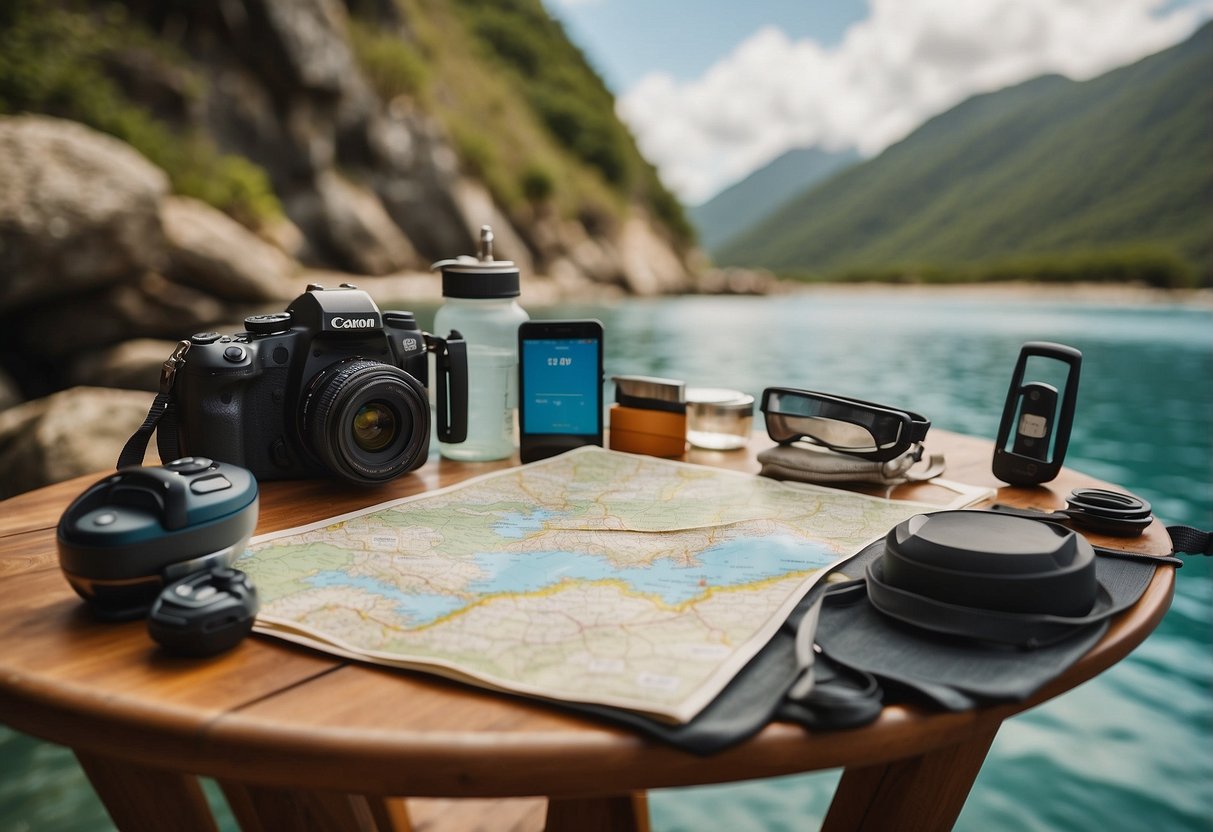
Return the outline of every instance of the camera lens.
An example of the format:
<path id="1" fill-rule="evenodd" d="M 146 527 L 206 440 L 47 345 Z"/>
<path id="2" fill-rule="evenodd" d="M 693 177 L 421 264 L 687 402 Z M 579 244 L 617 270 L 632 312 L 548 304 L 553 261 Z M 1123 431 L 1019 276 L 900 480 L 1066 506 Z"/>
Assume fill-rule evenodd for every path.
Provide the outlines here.
<path id="1" fill-rule="evenodd" d="M 354 441 L 362 450 L 374 452 L 384 450 L 399 434 L 399 422 L 392 407 L 385 402 L 375 401 L 362 406 L 354 416 L 352 427 Z"/>
<path id="2" fill-rule="evenodd" d="M 416 379 L 398 367 L 369 360 L 356 359 L 334 365 L 321 372 L 311 383 L 303 405 L 302 432 L 306 445 L 333 472 L 354 482 L 368 484 L 384 482 L 415 468 L 425 458 L 429 443 L 429 408 L 424 389 Z"/>

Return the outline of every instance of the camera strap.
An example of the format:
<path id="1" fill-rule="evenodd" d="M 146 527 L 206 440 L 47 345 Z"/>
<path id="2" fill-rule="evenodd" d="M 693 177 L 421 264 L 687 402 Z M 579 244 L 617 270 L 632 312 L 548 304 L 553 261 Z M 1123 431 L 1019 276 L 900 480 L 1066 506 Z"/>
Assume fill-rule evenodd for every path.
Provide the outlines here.
<path id="1" fill-rule="evenodd" d="M 118 469 L 134 466 L 141 466 L 152 434 L 157 432 L 157 450 L 162 461 L 167 462 L 179 457 L 178 428 L 175 402 L 172 395 L 176 374 L 185 362 L 185 357 L 192 343 L 184 340 L 178 343 L 173 352 L 162 366 L 159 392 L 154 399 L 145 420 L 125 444 L 119 456 L 117 464 Z"/>

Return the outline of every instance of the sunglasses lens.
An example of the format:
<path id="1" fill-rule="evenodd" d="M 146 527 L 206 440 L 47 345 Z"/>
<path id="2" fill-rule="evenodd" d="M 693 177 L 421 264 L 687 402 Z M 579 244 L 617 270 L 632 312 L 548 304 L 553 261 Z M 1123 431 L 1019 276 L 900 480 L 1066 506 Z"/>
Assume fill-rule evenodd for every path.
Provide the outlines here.
<path id="1" fill-rule="evenodd" d="M 774 441 L 783 443 L 800 440 L 806 440 L 840 451 L 854 453 L 874 453 L 896 445 L 901 435 L 901 420 L 894 416 L 877 413 L 851 404 L 799 393 L 786 393 L 771 390 L 766 403 L 766 421 L 768 433 Z"/>
<path id="2" fill-rule="evenodd" d="M 767 424 L 770 435 L 779 442 L 785 442 L 806 439 L 837 450 L 855 452 L 869 452 L 877 449 L 877 445 L 872 436 L 866 429 L 858 425 L 826 418 L 790 415 L 778 413 L 767 413 Z"/>

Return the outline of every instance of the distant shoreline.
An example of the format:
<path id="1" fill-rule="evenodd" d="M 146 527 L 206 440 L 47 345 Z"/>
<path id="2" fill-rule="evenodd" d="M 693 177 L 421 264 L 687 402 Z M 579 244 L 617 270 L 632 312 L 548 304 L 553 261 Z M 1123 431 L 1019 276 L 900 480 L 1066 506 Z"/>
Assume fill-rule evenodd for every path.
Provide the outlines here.
<path id="1" fill-rule="evenodd" d="M 1004 299 L 1022 301 L 1042 296 L 1056 301 L 1097 302 L 1127 306 L 1156 305 L 1176 305 L 1213 310 L 1213 288 L 1183 289 L 1167 289 L 1136 284 L 1085 283 L 1036 283 L 1020 281 L 1004 282 L 932 284 L 928 283 L 831 282 L 807 283 L 797 281 L 779 280 L 771 293 L 804 294 L 873 294 L 938 295 L 952 298 L 970 296 L 976 299 Z"/>
<path id="2" fill-rule="evenodd" d="M 964 297 L 985 300 L 1002 299 L 1020 301 L 1043 297 L 1059 302 L 1102 303 L 1121 306 L 1176 305 L 1213 311 L 1213 288 L 1171 289 L 1126 283 L 1035 283 L 1024 281 L 1002 281 L 967 283 L 812 282 L 778 279 L 768 274 L 764 279 L 749 279 L 738 284 L 744 288 L 729 290 L 727 281 L 706 281 L 700 284 L 701 291 L 689 291 L 685 296 L 713 296 L 734 297 L 794 294 L 878 295 Z M 404 300 L 414 303 L 441 303 L 441 279 L 433 273 L 406 272 L 380 277 L 372 277 L 305 269 L 295 278 L 301 293 L 306 283 L 317 282 L 333 285 L 353 279 L 380 303 L 398 303 Z M 619 285 L 584 281 L 563 281 L 533 274 L 522 278 L 522 305 L 545 306 L 570 302 L 614 301 L 644 296 L 625 293 Z"/>

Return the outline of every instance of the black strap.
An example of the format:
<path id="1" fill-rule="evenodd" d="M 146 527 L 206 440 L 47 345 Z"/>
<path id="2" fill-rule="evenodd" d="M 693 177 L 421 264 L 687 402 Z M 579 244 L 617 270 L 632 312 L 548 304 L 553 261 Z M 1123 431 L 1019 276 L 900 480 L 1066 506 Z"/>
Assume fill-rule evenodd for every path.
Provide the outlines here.
<path id="1" fill-rule="evenodd" d="M 179 341 L 173 352 L 162 366 L 159 390 L 143 423 L 128 440 L 121 451 L 117 464 L 118 469 L 142 465 L 151 434 L 159 429 L 157 436 L 157 446 L 162 462 L 168 462 L 180 457 L 175 402 L 173 395 L 176 373 L 185 364 L 185 357 L 191 346 L 191 341 Z"/>
<path id="2" fill-rule="evenodd" d="M 173 400 L 164 411 L 157 430 L 157 451 L 163 464 L 179 458 L 183 455 L 179 446 L 178 425 L 178 412 L 175 399 Z"/>
<path id="3" fill-rule="evenodd" d="M 170 394 L 160 393 L 155 398 L 143 423 L 128 440 L 121 451 L 116 467 L 120 469 L 133 466 L 141 466 L 152 434 L 169 411 L 175 411 L 173 400 Z M 179 455 L 174 452 L 165 457 L 165 438 L 162 427 L 162 431 L 158 438 L 158 446 L 162 459 L 167 462 Z M 174 417 L 173 443 L 175 446 L 176 436 Z"/>
<path id="4" fill-rule="evenodd" d="M 1197 529 L 1193 527 L 1182 525 L 1174 525 L 1166 528 L 1171 539 L 1174 552 L 1192 554 L 1213 555 L 1213 533 Z"/>

